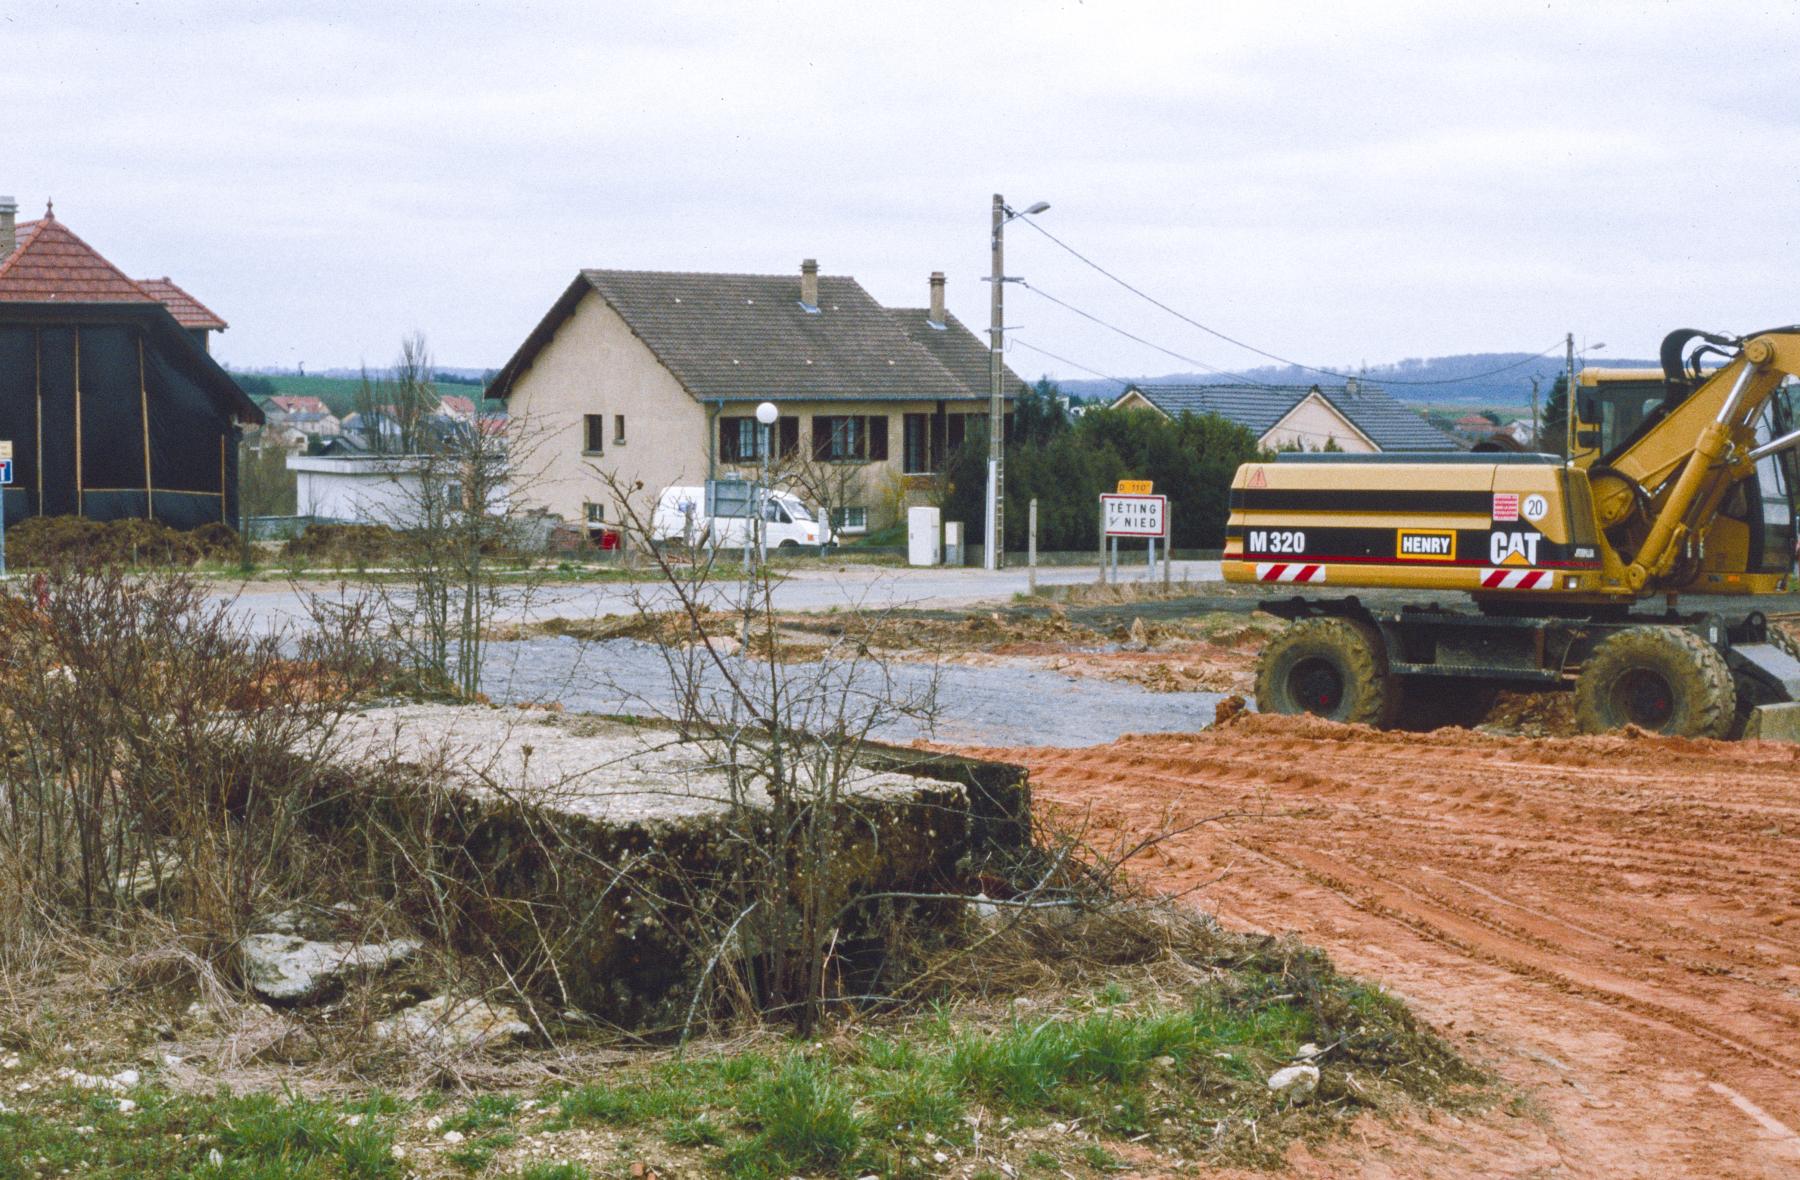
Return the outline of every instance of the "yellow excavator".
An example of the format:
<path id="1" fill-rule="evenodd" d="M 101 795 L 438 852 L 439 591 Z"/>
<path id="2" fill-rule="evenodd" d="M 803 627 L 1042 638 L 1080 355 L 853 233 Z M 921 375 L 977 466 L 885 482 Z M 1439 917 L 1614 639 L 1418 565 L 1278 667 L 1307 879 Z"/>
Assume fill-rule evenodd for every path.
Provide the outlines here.
<path id="1" fill-rule="evenodd" d="M 1569 392 L 1567 455 L 1454 452 L 1400 455 L 1286 454 L 1241 466 L 1233 481 L 1223 566 L 1225 578 L 1293 593 L 1261 607 L 1293 622 L 1259 656 L 1256 702 L 1262 712 L 1314 714 L 1373 725 L 1453 723 L 1484 713 L 1499 689 L 1573 690 L 1577 723 L 1588 733 L 1631 725 L 1667 734 L 1714 737 L 1800 725 L 1782 703 L 1800 701 L 1800 662 L 1759 612 L 1682 611 L 1680 594 L 1768 595 L 1788 592 L 1795 573 L 1795 377 L 1800 374 L 1800 325 L 1737 336 L 1687 329 L 1671 333 L 1661 346 L 1661 371 L 1585 368 Z M 1470 596 L 1471 604 L 1379 606 L 1336 592 L 1359 589 L 1428 591 Z M 1633 609 L 1661 595 L 1661 611 Z"/>

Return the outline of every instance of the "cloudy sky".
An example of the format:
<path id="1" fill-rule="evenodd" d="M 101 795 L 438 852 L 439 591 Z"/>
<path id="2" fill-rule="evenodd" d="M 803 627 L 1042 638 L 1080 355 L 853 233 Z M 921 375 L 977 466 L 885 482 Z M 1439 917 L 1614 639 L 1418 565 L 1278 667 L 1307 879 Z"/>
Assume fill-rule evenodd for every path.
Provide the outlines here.
<path id="1" fill-rule="evenodd" d="M 1051 202 L 1041 227 L 1184 314 L 1262 349 L 1308 363 L 1339 366 L 1459 352 L 1545 349 L 1567 332 L 1642 357 L 1674 326 L 1746 330 L 1800 321 L 1799 10 L 1791 4 L 1550 4 L 722 3 L 49 3 L 0 0 L 0 187 L 34 217 L 48 195 L 68 225 L 134 276 L 170 275 L 233 323 L 217 350 L 233 366 L 385 364 L 405 331 L 424 330 L 443 365 L 500 364 L 581 266 L 787 273 L 808 255 L 894 306 L 923 304 L 930 270 L 948 271 L 951 311 L 986 327 L 989 201 Z M 1169 351 L 1129 341 L 1024 289 L 1008 287 L 1013 366 L 1027 375 L 1141 374 L 1266 363 L 1138 299 L 1018 221 L 1007 231 L 1009 274 Z"/>

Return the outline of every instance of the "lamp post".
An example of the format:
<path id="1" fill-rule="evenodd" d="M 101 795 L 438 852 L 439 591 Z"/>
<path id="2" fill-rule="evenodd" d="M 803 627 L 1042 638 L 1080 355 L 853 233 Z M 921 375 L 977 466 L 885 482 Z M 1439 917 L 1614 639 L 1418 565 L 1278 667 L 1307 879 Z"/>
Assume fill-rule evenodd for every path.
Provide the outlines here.
<path id="1" fill-rule="evenodd" d="M 1037 202 L 1022 211 L 1015 211 L 1006 205 L 1001 194 L 993 195 L 991 248 L 990 395 L 989 451 L 984 520 L 984 569 L 994 571 L 1003 567 L 1003 433 L 1004 429 L 1003 362 L 1004 340 L 1003 307 L 1003 288 L 1006 281 L 1003 260 L 1003 237 L 1005 224 L 1014 219 L 1044 212 L 1051 206 L 1045 202 Z"/>
<path id="2" fill-rule="evenodd" d="M 769 473 L 771 445 L 774 434 L 774 427 L 780 416 L 779 408 L 771 401 L 762 401 L 754 413 L 761 426 L 761 445 L 760 450 L 762 474 L 758 508 L 757 532 L 759 560 L 766 565 L 766 528 L 769 500 Z"/>

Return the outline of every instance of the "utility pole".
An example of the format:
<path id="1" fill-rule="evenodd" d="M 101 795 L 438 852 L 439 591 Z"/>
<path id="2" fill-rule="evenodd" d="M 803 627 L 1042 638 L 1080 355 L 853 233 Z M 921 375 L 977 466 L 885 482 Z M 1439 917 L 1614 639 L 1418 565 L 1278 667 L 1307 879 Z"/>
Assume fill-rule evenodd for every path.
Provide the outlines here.
<path id="1" fill-rule="evenodd" d="M 1002 194 L 995 193 L 992 203 L 990 325 L 990 399 L 989 450 L 984 525 L 984 570 L 995 571 L 1003 567 L 1003 446 L 1004 418 L 1003 377 L 1004 327 L 1003 316 L 1004 264 L 1003 235 L 1007 214 Z"/>
<path id="2" fill-rule="evenodd" d="M 1539 391 L 1540 379 L 1534 375 L 1531 379 L 1532 386 L 1531 403 L 1532 427 L 1532 439 L 1531 444 L 1533 448 L 1541 449 L 1541 429 L 1539 419 Z"/>

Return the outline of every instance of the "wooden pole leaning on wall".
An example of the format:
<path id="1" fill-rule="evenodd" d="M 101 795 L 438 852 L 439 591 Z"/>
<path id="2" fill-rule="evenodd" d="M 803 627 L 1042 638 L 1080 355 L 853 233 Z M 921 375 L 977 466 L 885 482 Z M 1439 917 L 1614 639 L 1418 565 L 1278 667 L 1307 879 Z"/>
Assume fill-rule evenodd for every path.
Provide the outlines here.
<path id="1" fill-rule="evenodd" d="M 73 360 L 74 382 L 74 459 L 77 500 L 77 515 L 85 517 L 85 506 L 83 480 L 82 435 L 82 405 L 80 359 L 80 328 L 75 328 L 74 333 Z"/>
<path id="2" fill-rule="evenodd" d="M 36 515 L 44 514 L 43 412 L 42 367 L 42 329 L 34 329 L 34 356 L 36 369 L 35 378 L 36 407 L 35 412 L 37 502 Z"/>
<path id="3" fill-rule="evenodd" d="M 145 471 L 146 519 L 154 519 L 154 501 L 150 436 L 147 402 L 147 390 L 143 336 L 139 332 L 137 342 L 143 448 Z"/>

